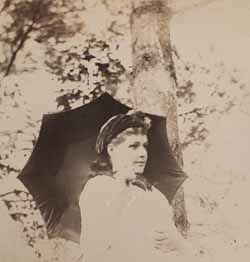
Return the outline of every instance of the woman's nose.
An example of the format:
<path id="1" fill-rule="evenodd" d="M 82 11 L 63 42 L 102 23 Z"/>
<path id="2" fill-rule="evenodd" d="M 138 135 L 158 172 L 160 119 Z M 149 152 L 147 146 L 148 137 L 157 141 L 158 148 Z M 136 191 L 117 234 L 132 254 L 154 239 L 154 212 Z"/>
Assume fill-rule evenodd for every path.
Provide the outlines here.
<path id="1" fill-rule="evenodd" d="M 139 157 L 142 158 L 146 158 L 147 156 L 147 152 L 145 148 L 143 147 L 145 146 L 143 146 L 139 148 Z"/>

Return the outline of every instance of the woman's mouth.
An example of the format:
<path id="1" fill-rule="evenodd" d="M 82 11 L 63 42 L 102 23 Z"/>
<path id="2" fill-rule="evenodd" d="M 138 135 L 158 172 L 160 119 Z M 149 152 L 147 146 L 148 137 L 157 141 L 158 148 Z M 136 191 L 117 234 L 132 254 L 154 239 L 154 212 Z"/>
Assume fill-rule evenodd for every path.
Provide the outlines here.
<path id="1" fill-rule="evenodd" d="M 140 166 L 145 165 L 145 161 L 136 161 L 134 162 L 135 164 Z"/>

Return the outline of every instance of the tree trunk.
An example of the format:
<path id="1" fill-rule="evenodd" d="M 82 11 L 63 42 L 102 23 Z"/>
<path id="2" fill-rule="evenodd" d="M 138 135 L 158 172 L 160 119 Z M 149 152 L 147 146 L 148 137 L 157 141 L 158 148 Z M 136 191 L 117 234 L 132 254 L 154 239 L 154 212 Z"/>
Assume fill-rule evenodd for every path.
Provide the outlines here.
<path id="1" fill-rule="evenodd" d="M 131 92 L 134 98 L 134 104 L 136 108 L 146 112 L 167 117 L 167 129 L 170 145 L 177 160 L 179 165 L 183 164 L 180 144 L 178 132 L 177 117 L 176 88 L 176 80 L 171 51 L 170 30 L 170 26 L 169 22 L 171 13 L 166 0 L 132 0 L 132 6 L 131 23 L 132 45 L 133 73 L 131 86 L 132 86 Z M 188 223 L 185 206 L 183 189 L 181 188 L 176 195 L 172 205 L 174 209 L 175 219 L 176 225 L 185 236 L 188 227 Z"/>

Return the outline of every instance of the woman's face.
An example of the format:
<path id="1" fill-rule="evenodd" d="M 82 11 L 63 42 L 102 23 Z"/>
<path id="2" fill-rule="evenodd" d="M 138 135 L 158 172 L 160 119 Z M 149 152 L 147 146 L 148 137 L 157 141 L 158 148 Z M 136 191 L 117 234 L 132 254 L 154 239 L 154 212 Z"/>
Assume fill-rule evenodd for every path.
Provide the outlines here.
<path id="1" fill-rule="evenodd" d="M 143 134 L 132 134 L 134 133 L 127 134 L 124 132 L 119 135 L 116 139 L 120 140 L 120 142 L 115 142 L 117 141 L 111 142 L 108 146 L 108 152 L 110 156 L 113 169 L 114 172 L 120 173 L 126 175 L 131 175 L 133 174 L 140 175 L 143 173 L 147 160 L 148 155 L 147 152 L 147 144 L 148 146 L 147 136 Z"/>

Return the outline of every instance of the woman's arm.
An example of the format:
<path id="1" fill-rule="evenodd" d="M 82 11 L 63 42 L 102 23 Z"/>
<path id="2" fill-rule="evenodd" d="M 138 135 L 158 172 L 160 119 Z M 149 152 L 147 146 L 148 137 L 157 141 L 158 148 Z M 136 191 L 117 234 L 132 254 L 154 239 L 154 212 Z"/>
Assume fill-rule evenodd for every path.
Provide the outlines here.
<path id="1" fill-rule="evenodd" d="M 86 261 L 98 261 L 110 247 L 111 243 L 111 233 L 113 224 L 112 221 L 111 210 L 109 205 L 110 197 L 110 178 L 100 176 L 92 179 L 88 182 L 83 191 L 81 195 L 79 203 L 81 211 L 82 223 L 82 229 L 80 241 L 80 245 L 83 252 L 84 257 L 86 257 Z"/>

